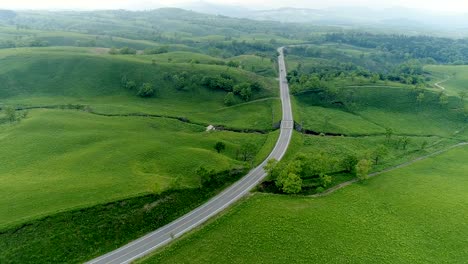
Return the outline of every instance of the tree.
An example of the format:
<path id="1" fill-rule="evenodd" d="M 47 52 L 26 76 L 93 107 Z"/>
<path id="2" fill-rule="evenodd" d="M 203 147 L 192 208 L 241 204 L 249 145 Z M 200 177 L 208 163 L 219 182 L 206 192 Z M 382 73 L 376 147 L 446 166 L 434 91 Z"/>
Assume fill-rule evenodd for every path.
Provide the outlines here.
<path id="1" fill-rule="evenodd" d="M 4 108 L 5 115 L 8 121 L 12 123 L 13 122 L 17 121 L 18 117 L 15 108 L 11 106 L 8 106 Z"/>
<path id="2" fill-rule="evenodd" d="M 264 169 L 267 173 L 270 178 L 274 180 L 275 179 L 277 178 L 277 173 L 278 161 L 275 159 L 270 159 L 269 161 L 268 159 L 266 166 L 265 164 Z"/>
<path id="3" fill-rule="evenodd" d="M 372 156 L 376 165 L 377 165 L 382 158 L 388 153 L 388 149 L 383 145 L 379 145 L 372 153 Z"/>
<path id="4" fill-rule="evenodd" d="M 250 86 L 250 87 L 253 92 L 257 92 L 261 91 L 263 87 L 262 86 L 259 82 L 253 82 Z"/>
<path id="5" fill-rule="evenodd" d="M 196 174 L 200 177 L 200 181 L 201 187 L 206 187 L 210 185 L 211 184 L 213 180 L 214 170 L 209 170 L 203 166 L 201 166 L 196 170 Z"/>
<path id="6" fill-rule="evenodd" d="M 131 80 L 128 80 L 125 84 L 125 88 L 129 90 L 133 90 L 136 89 L 137 85 L 136 85 L 135 81 Z"/>
<path id="7" fill-rule="evenodd" d="M 114 55 L 118 54 L 119 52 L 116 48 L 112 47 L 109 51 L 109 54 Z"/>
<path id="8" fill-rule="evenodd" d="M 127 47 L 124 47 L 120 49 L 119 52 L 121 54 L 125 54 L 123 55 L 130 54 L 135 54 L 138 52 L 135 49 Z"/>
<path id="9" fill-rule="evenodd" d="M 256 146 L 254 144 L 250 143 L 245 143 L 247 144 L 242 145 L 239 150 L 240 157 L 242 161 L 248 161 L 253 159 L 256 150 Z"/>
<path id="10" fill-rule="evenodd" d="M 368 174 L 370 170 L 372 165 L 371 161 L 364 159 L 358 162 L 355 169 L 357 178 L 362 181 L 363 181 L 369 178 Z"/>
<path id="11" fill-rule="evenodd" d="M 225 150 L 226 146 L 223 142 L 217 142 L 214 147 L 217 152 L 219 153 Z"/>
<path id="12" fill-rule="evenodd" d="M 328 175 L 324 174 L 320 174 L 319 179 L 320 185 L 325 188 L 331 184 L 332 182 L 332 177 Z"/>
<path id="13" fill-rule="evenodd" d="M 342 167 L 348 172 L 353 172 L 355 169 L 356 164 L 357 166 L 358 161 L 357 157 L 354 155 L 347 155 L 342 161 Z"/>
<path id="14" fill-rule="evenodd" d="M 422 102 L 423 102 L 425 98 L 425 94 L 422 92 L 418 94 L 417 99 L 418 104 L 422 104 Z"/>
<path id="15" fill-rule="evenodd" d="M 231 106 L 235 104 L 235 97 L 233 92 L 228 92 L 225 97 L 224 100 L 224 104 L 228 106 Z"/>
<path id="16" fill-rule="evenodd" d="M 155 94 L 155 90 L 152 84 L 148 83 L 144 83 L 139 89 L 137 95 L 141 97 L 151 97 Z"/>
<path id="17" fill-rule="evenodd" d="M 229 67 L 231 67 L 236 68 L 240 66 L 239 62 L 233 61 L 232 60 L 228 62 L 227 65 Z"/>
<path id="18" fill-rule="evenodd" d="M 293 173 L 289 173 L 282 181 L 283 184 L 282 189 L 283 192 L 289 194 L 295 194 L 299 193 L 302 189 L 302 179 L 297 175 Z"/>
<path id="19" fill-rule="evenodd" d="M 448 104 L 449 103 L 449 99 L 447 95 L 445 93 L 441 93 L 439 97 L 439 104 L 442 106 L 444 106 Z"/>
<path id="20" fill-rule="evenodd" d="M 390 128 L 386 128 L 386 133 L 385 133 L 387 141 L 387 143 L 389 143 L 393 134 L 393 130 Z"/>
<path id="21" fill-rule="evenodd" d="M 241 90 L 240 94 L 241 98 L 245 101 L 249 101 L 252 96 L 252 92 L 250 86 L 246 88 Z"/>

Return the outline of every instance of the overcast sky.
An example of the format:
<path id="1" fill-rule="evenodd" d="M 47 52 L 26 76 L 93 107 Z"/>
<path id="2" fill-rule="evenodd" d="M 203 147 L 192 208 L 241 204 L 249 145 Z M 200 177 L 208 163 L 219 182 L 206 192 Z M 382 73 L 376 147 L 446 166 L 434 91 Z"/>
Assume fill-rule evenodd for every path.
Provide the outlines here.
<path id="1" fill-rule="evenodd" d="M 421 8 L 437 12 L 449 12 L 464 13 L 468 14 L 468 0 L 325 0 L 289 0 L 287 1 L 281 0 L 205 0 L 205 2 L 238 5 L 258 9 L 269 9 L 287 6 L 293 7 L 310 8 L 322 8 L 338 6 L 365 6 L 375 8 L 379 8 L 400 6 L 414 8 Z M 99 0 L 0 0 L 0 8 L 13 9 L 148 9 L 169 6 L 180 6 L 188 2 L 197 2 L 197 0 Z"/>

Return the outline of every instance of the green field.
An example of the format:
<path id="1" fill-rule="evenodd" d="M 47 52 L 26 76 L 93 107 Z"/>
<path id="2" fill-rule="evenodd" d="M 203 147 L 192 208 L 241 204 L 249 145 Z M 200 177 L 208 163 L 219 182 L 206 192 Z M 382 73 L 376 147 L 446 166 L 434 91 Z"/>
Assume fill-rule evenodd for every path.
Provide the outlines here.
<path id="1" fill-rule="evenodd" d="M 0 173 L 2 199 L 0 201 L 0 222 L 2 227 L 73 208 L 90 206 L 96 204 L 154 192 L 158 193 L 169 188 L 191 188 L 200 186 L 195 170 L 201 165 L 221 171 L 245 165 L 236 159 L 236 151 L 243 144 L 251 141 L 260 150 L 269 135 L 254 134 L 248 135 L 231 132 L 206 132 L 204 127 L 182 123 L 176 120 L 136 117 L 104 117 L 77 111 L 43 110 L 34 110 L 29 113 L 29 117 L 14 125 L 6 124 L 0 126 L 0 138 L 2 145 L 0 156 L 3 162 Z M 219 154 L 212 148 L 217 141 L 225 142 L 227 147 L 225 152 Z"/>
<path id="2" fill-rule="evenodd" d="M 316 262 L 339 263 L 343 262 L 364 263 L 374 262 L 383 263 L 463 263 L 467 256 L 466 246 L 468 234 L 467 222 L 468 198 L 467 166 L 468 148 L 465 146 L 374 178 L 363 184 L 355 184 L 324 198 L 291 197 L 274 195 L 257 194 L 232 209 L 200 230 L 191 234 L 144 261 L 146 263 L 224 263 L 228 262 L 243 263 L 307 263 Z"/>

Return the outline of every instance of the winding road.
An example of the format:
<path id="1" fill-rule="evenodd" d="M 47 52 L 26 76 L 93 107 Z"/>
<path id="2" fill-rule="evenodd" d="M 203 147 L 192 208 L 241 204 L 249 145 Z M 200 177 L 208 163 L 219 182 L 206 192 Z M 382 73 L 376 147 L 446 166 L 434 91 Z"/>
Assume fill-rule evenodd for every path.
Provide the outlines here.
<path id="1" fill-rule="evenodd" d="M 148 254 L 152 251 L 165 245 L 177 238 L 199 226 L 249 193 L 257 184 L 263 180 L 266 174 L 263 168 L 270 159 L 280 160 L 285 154 L 290 142 L 292 135 L 294 126 L 290 98 L 289 89 L 286 77 L 286 71 L 283 48 L 278 49 L 279 54 L 278 61 L 279 71 L 280 93 L 282 105 L 282 118 L 280 135 L 276 144 L 273 150 L 265 161 L 251 171 L 243 178 L 204 204 L 176 220 L 122 247 L 102 256 L 92 260 L 86 263 L 98 264 L 105 263 L 129 263 L 134 260 Z"/>

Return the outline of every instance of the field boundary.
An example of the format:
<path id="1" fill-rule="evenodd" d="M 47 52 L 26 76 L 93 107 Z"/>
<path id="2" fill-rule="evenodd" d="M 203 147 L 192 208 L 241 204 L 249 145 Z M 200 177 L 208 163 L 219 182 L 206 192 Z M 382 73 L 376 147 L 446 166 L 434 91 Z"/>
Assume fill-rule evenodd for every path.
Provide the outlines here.
<path id="1" fill-rule="evenodd" d="M 201 126 L 206 128 L 211 125 L 213 126 L 215 130 L 222 131 L 228 131 L 238 133 L 248 133 L 267 134 L 275 131 L 279 129 L 279 126 L 274 126 L 269 130 L 254 129 L 229 127 L 221 125 L 190 121 L 187 117 L 181 117 L 165 115 L 156 114 L 140 113 L 132 113 L 112 114 L 97 112 L 93 110 L 87 106 L 83 105 L 75 105 L 71 104 L 69 105 L 52 105 L 38 106 L 18 107 L 14 108 L 18 111 L 25 110 L 43 109 L 52 110 L 75 110 L 95 115 L 107 117 L 132 117 L 155 118 L 160 118 L 176 120 L 184 123 Z M 0 110 L 2 110 L 1 106 Z"/>

